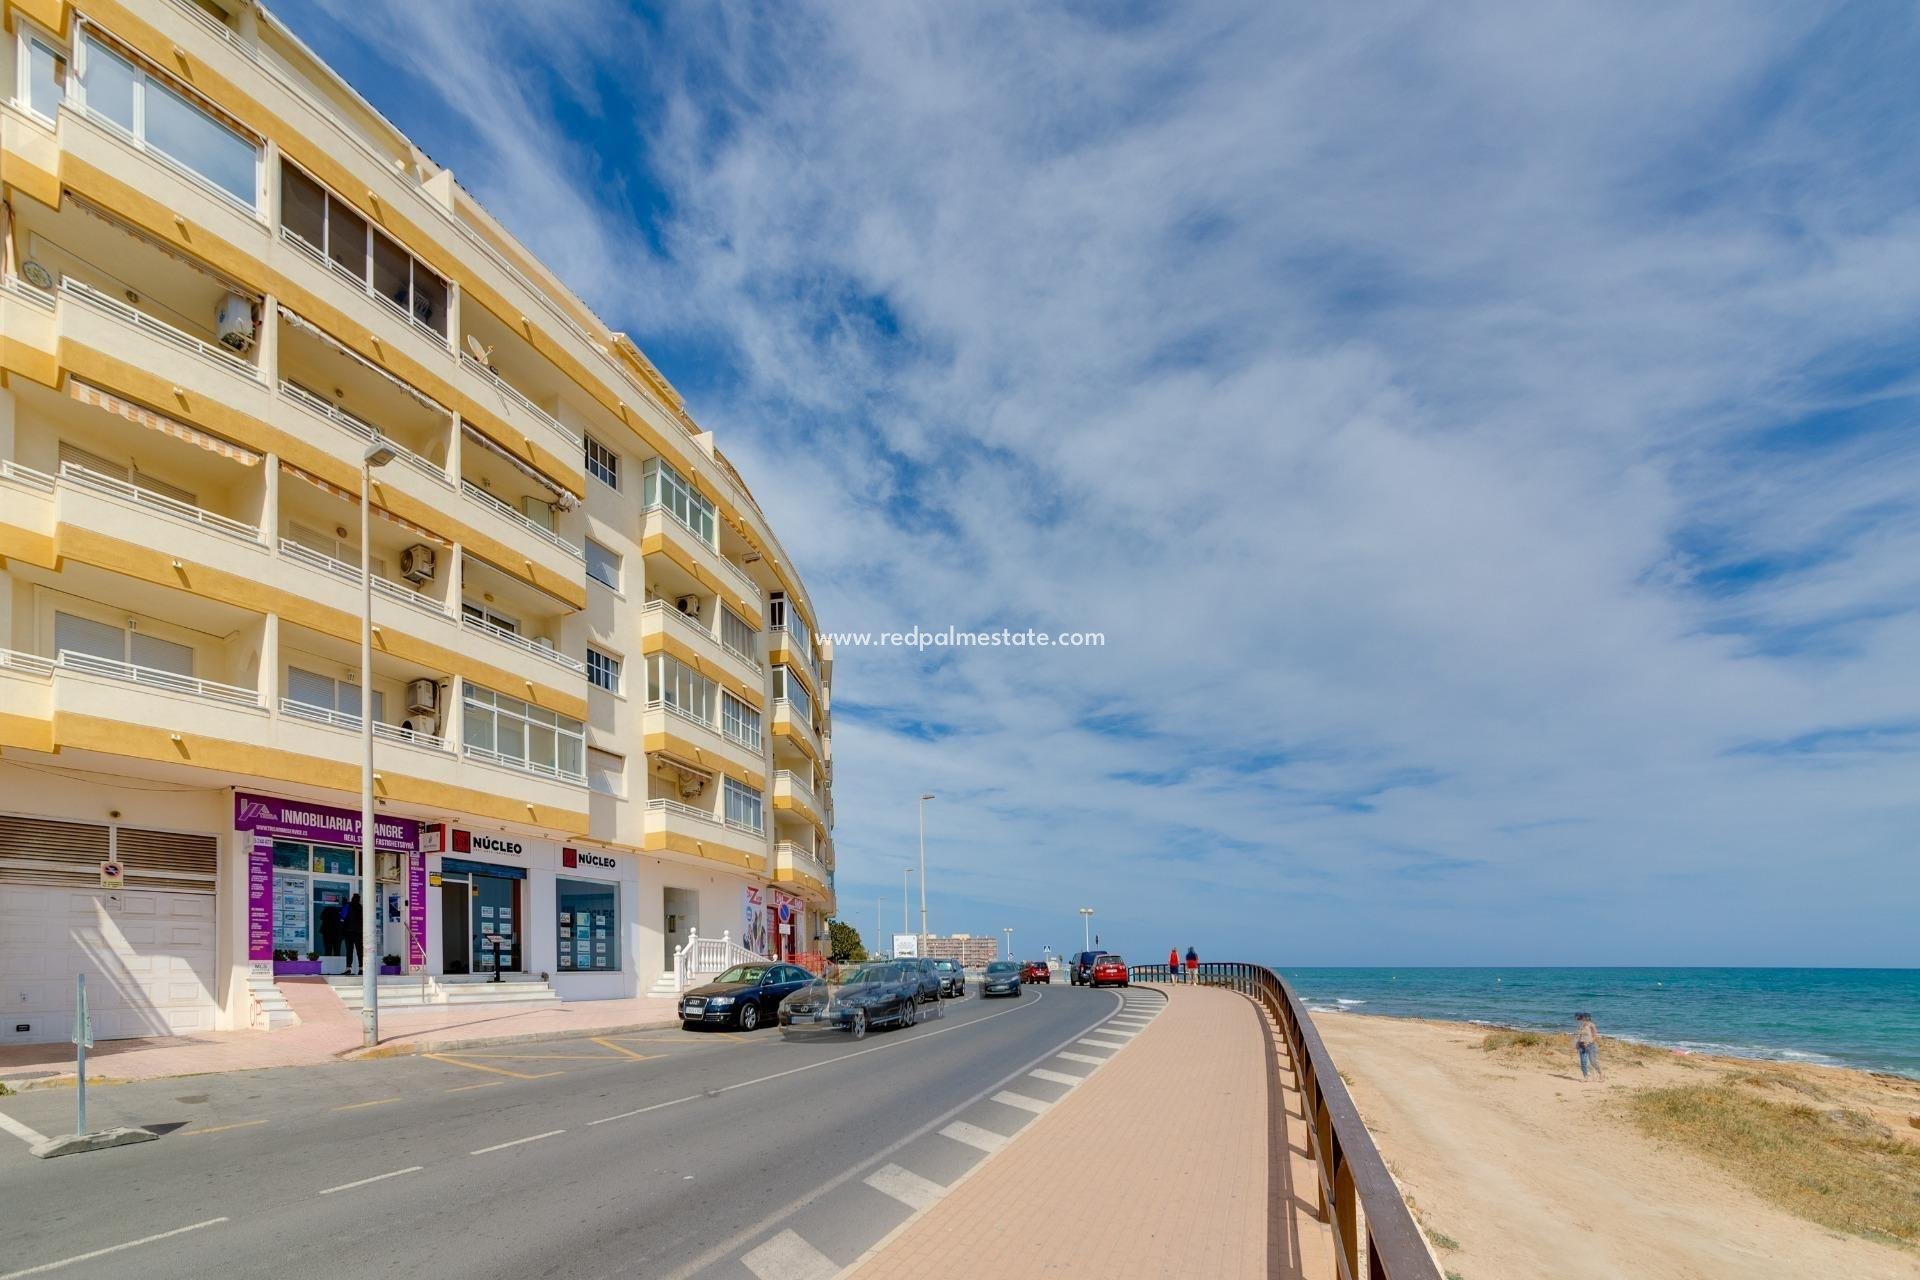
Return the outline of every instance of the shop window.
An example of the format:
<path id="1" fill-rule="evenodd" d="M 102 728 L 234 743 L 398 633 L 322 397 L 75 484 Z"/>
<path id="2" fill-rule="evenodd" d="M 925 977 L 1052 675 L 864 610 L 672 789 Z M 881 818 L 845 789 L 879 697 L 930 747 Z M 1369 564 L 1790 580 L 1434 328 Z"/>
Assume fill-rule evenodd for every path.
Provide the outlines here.
<path id="1" fill-rule="evenodd" d="M 556 879 L 558 949 L 558 968 L 563 971 L 618 971 L 620 967 L 618 924 L 618 885 L 566 879 Z"/>

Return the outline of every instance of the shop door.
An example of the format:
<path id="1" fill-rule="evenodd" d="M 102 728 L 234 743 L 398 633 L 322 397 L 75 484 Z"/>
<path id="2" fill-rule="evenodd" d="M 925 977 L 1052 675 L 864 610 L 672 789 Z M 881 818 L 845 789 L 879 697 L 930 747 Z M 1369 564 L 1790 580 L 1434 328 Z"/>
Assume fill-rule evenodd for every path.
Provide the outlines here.
<path id="1" fill-rule="evenodd" d="M 468 880 L 443 877 L 440 892 L 443 955 L 442 973 L 448 975 L 465 975 L 471 972 L 469 951 L 472 929 L 469 921 L 472 890 Z"/>
<path id="2" fill-rule="evenodd" d="M 346 911 L 355 886 L 352 880 L 314 876 L 311 881 L 313 932 L 320 937 L 318 948 L 323 956 L 345 957 L 348 949 Z M 323 927 L 326 921 L 333 921 L 334 927 L 330 933 Z M 360 938 L 356 935 L 351 941 L 357 947 Z"/>
<path id="3" fill-rule="evenodd" d="M 489 939 L 496 935 L 504 940 L 498 945 L 499 968 L 506 973 L 521 970 L 519 892 L 520 880 L 475 874 L 472 879 L 475 891 L 472 897 L 474 916 L 472 925 L 473 971 L 492 973 L 495 965 L 495 944 Z"/>
<path id="4" fill-rule="evenodd" d="M 698 892 L 668 887 L 664 891 L 664 932 L 665 947 L 664 964 L 670 969 L 673 964 L 675 951 L 687 942 L 698 922 Z"/>

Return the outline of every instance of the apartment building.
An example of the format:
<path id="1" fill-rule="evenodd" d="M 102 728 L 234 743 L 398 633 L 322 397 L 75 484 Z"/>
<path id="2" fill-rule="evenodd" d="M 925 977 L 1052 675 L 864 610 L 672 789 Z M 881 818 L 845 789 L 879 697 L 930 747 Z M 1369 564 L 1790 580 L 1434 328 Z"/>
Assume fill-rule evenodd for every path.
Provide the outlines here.
<path id="1" fill-rule="evenodd" d="M 88 972 L 97 1035 L 112 1037 L 269 1025 L 278 982 L 343 967 L 342 918 L 358 886 L 361 714 L 373 719 L 378 946 L 390 972 L 431 993 L 505 973 L 569 999 L 671 990 L 674 952 L 696 931 L 793 959 L 821 951 L 833 901 L 830 648 L 818 642 L 807 590 L 742 478 L 635 344 L 603 323 L 435 164 L 253 0 L 0 0 L 0 188 L 0 990 L 0 1042 L 64 1039 L 74 972 Z M 373 633 L 372 688 L 359 688 L 362 620 Z"/>
<path id="2" fill-rule="evenodd" d="M 979 969 L 1001 956 L 1001 941 L 991 936 L 959 933 L 951 935 L 931 935 L 926 940 L 926 956 L 935 959 L 951 959 L 970 969 Z"/>

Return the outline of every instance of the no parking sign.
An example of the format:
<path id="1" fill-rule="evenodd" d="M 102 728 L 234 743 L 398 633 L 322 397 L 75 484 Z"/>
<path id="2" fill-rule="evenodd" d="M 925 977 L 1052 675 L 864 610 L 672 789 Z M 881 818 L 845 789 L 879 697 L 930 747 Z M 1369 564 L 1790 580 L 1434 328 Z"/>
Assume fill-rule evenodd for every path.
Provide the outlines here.
<path id="1" fill-rule="evenodd" d="M 124 866 L 118 860 L 107 860 L 99 864 L 100 887 L 108 889 L 124 889 Z"/>

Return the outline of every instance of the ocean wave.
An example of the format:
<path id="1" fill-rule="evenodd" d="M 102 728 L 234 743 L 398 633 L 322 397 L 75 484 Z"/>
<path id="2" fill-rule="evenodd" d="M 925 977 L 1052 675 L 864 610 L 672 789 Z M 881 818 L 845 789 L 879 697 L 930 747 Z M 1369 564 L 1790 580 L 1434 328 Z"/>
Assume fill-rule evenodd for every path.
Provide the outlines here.
<path id="1" fill-rule="evenodd" d="M 1336 1001 L 1340 1006 L 1358 1006 L 1367 1004 L 1366 999 L 1341 998 L 1337 998 Z"/>
<path id="2" fill-rule="evenodd" d="M 1347 1011 L 1337 1005 L 1332 1006 L 1309 1004 L 1308 1002 L 1307 1007 L 1308 1011 L 1312 1013 L 1343 1013 Z"/>

